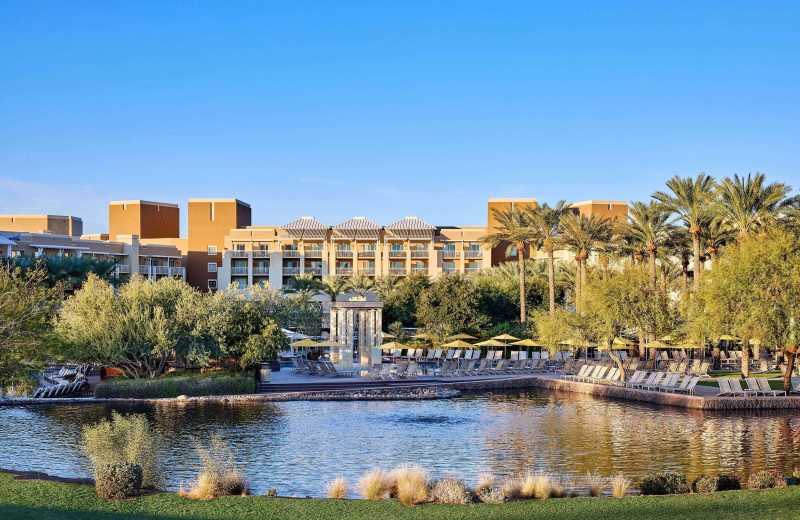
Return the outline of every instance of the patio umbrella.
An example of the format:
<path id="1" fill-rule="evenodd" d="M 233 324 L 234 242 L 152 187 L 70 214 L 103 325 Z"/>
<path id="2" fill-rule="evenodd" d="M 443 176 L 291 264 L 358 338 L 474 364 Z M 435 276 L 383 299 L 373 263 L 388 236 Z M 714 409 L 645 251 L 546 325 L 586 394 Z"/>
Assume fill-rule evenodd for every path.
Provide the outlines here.
<path id="1" fill-rule="evenodd" d="M 388 342 L 390 343 L 385 343 L 379 346 L 378 348 L 382 350 L 406 349 L 410 348 L 409 346 L 398 342 Z"/>
<path id="2" fill-rule="evenodd" d="M 502 347 L 505 355 L 505 349 L 509 346 L 505 343 L 496 340 L 493 338 L 488 340 L 477 343 L 476 346 L 484 347 L 482 346 L 491 347 Z"/>
<path id="3" fill-rule="evenodd" d="M 516 341 L 521 339 L 508 334 L 503 334 L 490 338 L 494 340 L 509 341 Z"/>
<path id="4" fill-rule="evenodd" d="M 347 347 L 348 345 L 334 341 L 333 341 L 329 339 L 318 343 L 317 346 L 322 347 Z"/>
<path id="5" fill-rule="evenodd" d="M 382 338 L 386 338 L 395 339 L 396 337 L 396 336 L 389 333 L 381 333 Z"/>
<path id="6" fill-rule="evenodd" d="M 670 342 L 674 341 L 675 338 L 671 335 L 667 335 L 660 338 L 659 339 L 660 341 L 665 342 Z"/>
<path id="7" fill-rule="evenodd" d="M 478 346 L 471 344 L 461 340 L 456 340 L 449 343 L 443 345 L 444 347 L 453 348 L 457 348 L 474 349 L 479 348 Z"/>
<path id="8" fill-rule="evenodd" d="M 619 337 L 615 337 L 612 343 L 612 346 L 615 346 L 628 348 L 632 346 L 633 342 L 624 339 Z"/>
<path id="9" fill-rule="evenodd" d="M 726 334 L 720 336 L 720 340 L 729 341 L 741 341 L 741 338 L 734 336 Z"/>
<path id="10" fill-rule="evenodd" d="M 446 339 L 451 340 L 473 340 L 478 339 L 475 337 L 467 334 L 461 333 L 450 336 Z"/>
<path id="11" fill-rule="evenodd" d="M 645 348 L 650 349 L 670 349 L 675 348 L 672 346 L 657 340 L 655 340 L 651 342 L 644 345 Z"/>
<path id="12" fill-rule="evenodd" d="M 566 340 L 559 343 L 561 345 L 565 345 L 577 347 L 582 348 L 589 348 L 597 346 L 585 340 L 579 339 L 571 339 Z"/>
<path id="13" fill-rule="evenodd" d="M 517 341 L 516 341 L 510 344 L 513 345 L 517 346 L 534 347 L 545 347 L 545 345 L 541 343 L 531 339 L 525 339 Z"/>
<path id="14" fill-rule="evenodd" d="M 316 342 L 308 338 L 305 339 L 291 343 L 291 346 L 296 347 L 315 347 L 320 345 Z"/>
<path id="15" fill-rule="evenodd" d="M 293 341 L 298 341 L 304 339 L 309 339 L 309 336 L 305 335 L 301 333 L 292 331 L 287 329 L 282 329 L 282 331 L 287 338 Z"/>
<path id="16" fill-rule="evenodd" d="M 414 339 L 429 339 L 434 337 L 424 332 L 423 332 L 412 336 L 410 336 Z"/>

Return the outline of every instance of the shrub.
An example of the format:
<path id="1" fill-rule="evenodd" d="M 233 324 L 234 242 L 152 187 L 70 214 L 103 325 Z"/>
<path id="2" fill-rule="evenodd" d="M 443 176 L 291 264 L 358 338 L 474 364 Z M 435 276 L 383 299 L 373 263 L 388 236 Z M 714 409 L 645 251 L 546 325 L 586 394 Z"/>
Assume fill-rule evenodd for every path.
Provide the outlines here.
<path id="1" fill-rule="evenodd" d="M 217 436 L 213 436 L 208 447 L 198 444 L 197 448 L 202 464 L 197 480 L 193 484 L 186 496 L 193 499 L 206 500 L 224 496 L 241 495 L 246 495 L 248 491 L 248 486 L 246 478 L 236 465 L 233 451 L 228 446 L 226 442 Z"/>
<path id="2" fill-rule="evenodd" d="M 410 466 L 402 466 L 393 470 L 390 474 L 390 494 L 398 499 L 404 506 L 411 506 L 428 500 L 428 484 L 430 479 L 427 471 L 422 467 L 415 465 Z"/>
<path id="3" fill-rule="evenodd" d="M 113 411 L 110 420 L 104 419 L 98 423 L 85 426 L 83 430 L 81 448 L 84 454 L 88 457 L 95 468 L 100 464 L 111 462 L 126 462 L 135 464 L 141 467 L 142 473 L 142 480 L 141 487 L 149 489 L 156 489 L 164 482 L 160 460 L 161 441 L 159 436 L 153 431 L 147 418 L 142 414 L 123 415 Z"/>
<path id="4" fill-rule="evenodd" d="M 717 491 L 737 490 L 741 489 L 741 475 L 733 473 L 728 474 L 720 473 L 717 477 Z"/>
<path id="5" fill-rule="evenodd" d="M 266 489 L 265 494 L 266 497 L 274 498 L 277 497 L 277 491 L 275 487 L 271 487 Z"/>
<path id="6" fill-rule="evenodd" d="M 520 483 L 520 496 L 523 498 L 529 498 L 546 499 L 551 496 L 552 478 L 547 474 L 538 472 L 536 473 L 528 473 L 523 476 Z"/>
<path id="7" fill-rule="evenodd" d="M 153 379 L 115 379 L 98 384 L 95 390 L 95 396 L 99 398 L 138 398 L 142 399 L 155 398 L 173 398 L 181 395 L 192 396 L 227 395 L 247 394 L 255 392 L 255 382 L 254 377 L 247 375 L 227 375 L 225 376 L 203 376 L 161 377 Z"/>
<path id="8" fill-rule="evenodd" d="M 565 484 L 566 492 L 570 497 L 574 497 L 578 496 L 578 491 L 579 483 L 576 478 L 565 479 Z"/>
<path id="9" fill-rule="evenodd" d="M 430 495 L 430 499 L 434 502 L 446 504 L 468 504 L 472 502 L 472 498 L 470 493 L 461 481 L 453 478 L 445 478 L 436 482 L 433 486 Z"/>
<path id="10" fill-rule="evenodd" d="M 549 493 L 551 497 L 556 498 L 562 498 L 566 496 L 566 491 L 564 486 L 560 477 L 552 477 L 550 480 L 550 484 Z"/>
<path id="11" fill-rule="evenodd" d="M 693 491 L 697 493 L 712 493 L 717 491 L 718 487 L 718 477 L 711 477 L 702 475 L 697 477 L 694 481 L 692 485 Z"/>
<path id="12" fill-rule="evenodd" d="M 603 480 L 598 474 L 587 473 L 586 479 L 590 496 L 594 497 L 598 497 L 602 494 L 602 490 L 604 486 Z"/>
<path id="13" fill-rule="evenodd" d="M 327 483 L 325 487 L 325 491 L 328 498 L 340 500 L 346 498 L 349 491 L 349 487 L 345 478 L 338 477 L 333 480 Z"/>
<path id="14" fill-rule="evenodd" d="M 503 495 L 508 499 L 515 499 L 522 498 L 521 488 L 521 484 L 520 480 L 508 478 L 502 483 L 500 490 Z"/>
<path id="15" fill-rule="evenodd" d="M 622 473 L 618 473 L 611 479 L 611 485 L 612 495 L 616 498 L 623 498 L 627 493 L 630 488 L 631 481 L 625 478 L 625 477 Z"/>
<path id="16" fill-rule="evenodd" d="M 643 495 L 660 495 L 685 493 L 689 491 L 685 475 L 680 472 L 668 472 L 660 472 L 649 475 L 645 477 L 640 485 L 640 489 Z"/>
<path id="17" fill-rule="evenodd" d="M 129 498 L 138 495 L 141 489 L 142 484 L 143 472 L 141 466 L 127 462 L 110 462 L 97 464 L 94 471 L 95 481 L 95 491 L 100 498 L 111 500 L 119 500 Z"/>
<path id="18" fill-rule="evenodd" d="M 357 484 L 357 488 L 362 495 L 368 500 L 383 500 L 388 494 L 390 486 L 390 482 L 388 474 L 384 471 L 379 469 L 373 469 L 362 477 Z"/>
<path id="19" fill-rule="evenodd" d="M 499 504 L 505 502 L 506 497 L 502 490 L 489 488 L 484 488 L 478 495 L 478 499 L 482 502 L 486 504 Z"/>
<path id="20" fill-rule="evenodd" d="M 475 488 L 475 494 L 477 495 L 482 491 L 487 489 L 491 489 L 495 486 L 496 478 L 494 474 L 490 473 L 481 473 L 478 477 L 478 482 Z"/>
<path id="21" fill-rule="evenodd" d="M 750 475 L 747 484 L 748 489 L 769 489 L 787 486 L 785 477 L 779 472 L 775 470 L 765 470 Z"/>
<path id="22" fill-rule="evenodd" d="M 792 473 L 793 485 L 800 485 L 800 468 L 796 467 L 795 466 Z"/>

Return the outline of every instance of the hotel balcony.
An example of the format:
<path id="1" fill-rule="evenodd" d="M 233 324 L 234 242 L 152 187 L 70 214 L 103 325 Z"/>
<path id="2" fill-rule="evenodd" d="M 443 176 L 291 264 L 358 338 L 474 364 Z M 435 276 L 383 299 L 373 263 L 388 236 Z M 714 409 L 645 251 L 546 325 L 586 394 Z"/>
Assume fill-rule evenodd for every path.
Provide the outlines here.
<path id="1" fill-rule="evenodd" d="M 300 271 L 299 267 L 283 267 L 283 275 L 299 275 Z"/>
<path id="2" fill-rule="evenodd" d="M 339 275 L 352 275 L 353 271 L 353 269 L 352 268 L 338 267 L 336 269 L 336 274 Z"/>
<path id="3" fill-rule="evenodd" d="M 375 269 L 376 268 L 373 267 L 369 268 L 359 268 L 358 271 L 359 274 L 364 274 L 370 276 L 374 276 L 375 274 Z"/>
<path id="4" fill-rule="evenodd" d="M 408 253 L 404 250 L 389 250 L 389 257 L 392 258 L 406 258 Z"/>
<path id="5" fill-rule="evenodd" d="M 373 250 L 364 250 L 358 252 L 358 258 L 375 258 L 376 252 Z"/>
<path id="6" fill-rule="evenodd" d="M 253 273 L 254 276 L 269 276 L 269 268 L 254 268 Z"/>
<path id="7" fill-rule="evenodd" d="M 238 267 L 231 267 L 231 274 L 234 275 L 247 275 L 247 271 L 248 271 L 247 267 L 240 267 L 236 266 Z"/>
<path id="8" fill-rule="evenodd" d="M 460 257 L 460 251 L 444 250 L 442 253 L 442 257 L 446 259 L 455 259 Z"/>
<path id="9" fill-rule="evenodd" d="M 308 273 L 314 275 L 322 275 L 322 268 L 320 267 L 306 267 L 305 269 L 305 273 Z"/>
<path id="10" fill-rule="evenodd" d="M 414 274 L 419 273 L 423 273 L 428 274 L 428 272 L 429 272 L 427 267 L 412 267 L 411 269 L 411 273 Z"/>
<path id="11" fill-rule="evenodd" d="M 299 258 L 300 256 L 300 252 L 296 250 L 284 250 L 283 249 L 282 254 L 284 258 Z"/>
<path id="12" fill-rule="evenodd" d="M 389 270 L 389 274 L 395 276 L 402 276 L 406 275 L 407 271 L 406 268 L 390 268 Z"/>
<path id="13" fill-rule="evenodd" d="M 117 275 L 122 274 L 130 274 L 131 272 L 131 266 L 129 265 L 120 264 L 115 267 L 115 272 Z"/>
<path id="14" fill-rule="evenodd" d="M 477 273 L 481 271 L 481 268 L 466 268 L 465 271 L 468 274 Z"/>
<path id="15" fill-rule="evenodd" d="M 248 258 L 250 252 L 245 250 L 232 250 L 231 253 L 231 257 L 234 258 Z"/>
<path id="16" fill-rule="evenodd" d="M 458 272 L 458 269 L 456 268 L 442 268 L 442 272 L 445 274 L 452 274 Z"/>
<path id="17" fill-rule="evenodd" d="M 253 255 L 251 255 L 255 258 L 268 258 L 270 254 L 270 250 L 253 250 Z"/>
<path id="18" fill-rule="evenodd" d="M 475 251 L 467 250 L 469 251 L 465 251 L 465 258 L 472 259 L 479 259 L 483 257 L 483 252 L 481 251 Z"/>
<path id="19" fill-rule="evenodd" d="M 138 268 L 138 273 L 141 274 L 145 275 L 149 275 L 150 271 L 149 266 L 147 265 L 139 265 Z"/>
<path id="20" fill-rule="evenodd" d="M 323 251 L 321 250 L 305 250 L 303 255 L 307 258 L 319 258 L 321 259 L 323 255 Z"/>
<path id="21" fill-rule="evenodd" d="M 171 267 L 170 266 L 169 271 L 170 276 L 177 276 L 184 277 L 185 275 L 185 267 Z"/>
<path id="22" fill-rule="evenodd" d="M 336 257 L 339 258 L 352 258 L 353 256 L 353 251 L 351 250 L 336 250 Z"/>
<path id="23" fill-rule="evenodd" d="M 429 251 L 427 250 L 412 250 L 411 253 L 411 257 L 414 258 L 428 258 L 429 256 Z"/>

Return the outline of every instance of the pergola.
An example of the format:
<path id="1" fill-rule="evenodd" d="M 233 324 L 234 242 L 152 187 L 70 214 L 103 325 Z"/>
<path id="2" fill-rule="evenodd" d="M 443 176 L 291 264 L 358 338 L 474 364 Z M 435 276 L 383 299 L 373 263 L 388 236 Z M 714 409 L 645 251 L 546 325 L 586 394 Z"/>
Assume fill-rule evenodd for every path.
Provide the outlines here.
<path id="1" fill-rule="evenodd" d="M 306 216 L 280 227 L 279 229 L 281 237 L 290 238 L 300 240 L 323 240 L 327 238 L 328 226 L 312 217 Z"/>

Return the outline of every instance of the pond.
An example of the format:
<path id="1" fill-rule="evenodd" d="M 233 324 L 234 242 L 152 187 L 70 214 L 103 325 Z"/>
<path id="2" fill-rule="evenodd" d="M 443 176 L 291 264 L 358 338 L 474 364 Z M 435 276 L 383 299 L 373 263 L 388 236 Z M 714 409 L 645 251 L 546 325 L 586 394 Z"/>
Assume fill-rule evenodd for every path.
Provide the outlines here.
<path id="1" fill-rule="evenodd" d="M 769 468 L 789 473 L 800 461 L 800 417 L 788 411 L 752 414 L 709 413 L 619 401 L 611 401 L 580 394 L 544 392 L 519 393 L 466 395 L 455 400 L 356 402 L 300 402 L 217 405 L 168 404 L 137 407 L 115 407 L 121 412 L 146 412 L 169 443 L 164 455 L 168 488 L 174 489 L 193 480 L 199 465 L 194 442 L 218 433 L 234 447 L 255 494 L 274 486 L 281 495 L 322 496 L 325 483 L 335 476 L 344 476 L 352 483 L 372 467 L 390 468 L 405 463 L 419 463 L 436 476 L 455 474 L 473 484 L 482 471 L 502 476 L 540 469 L 564 477 L 584 477 L 588 471 L 608 477 L 620 471 L 630 478 L 661 470 L 684 470 L 688 477 L 725 471 L 744 473 Z M 78 451 L 82 426 L 111 415 L 112 406 L 95 404 L 0 407 L 0 467 L 39 471 L 61 476 L 91 476 L 85 461 Z"/>

